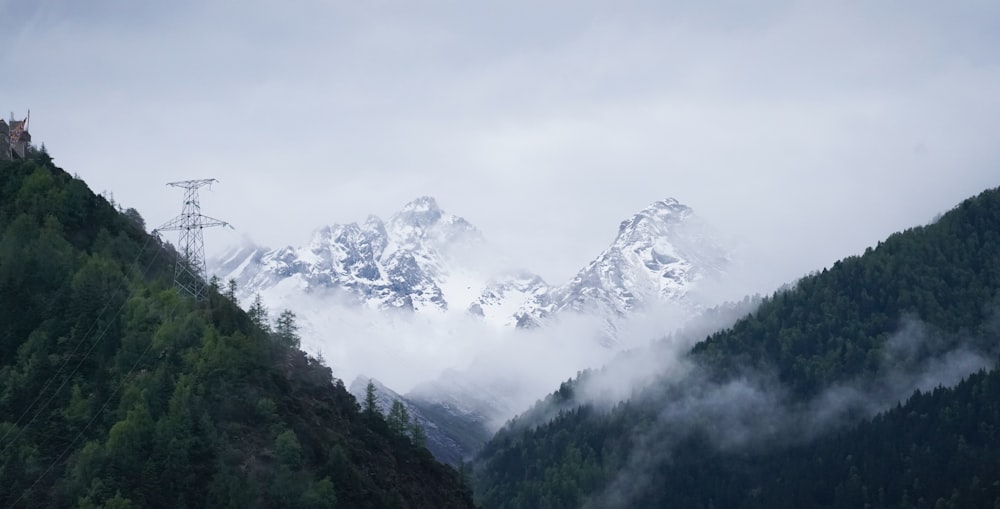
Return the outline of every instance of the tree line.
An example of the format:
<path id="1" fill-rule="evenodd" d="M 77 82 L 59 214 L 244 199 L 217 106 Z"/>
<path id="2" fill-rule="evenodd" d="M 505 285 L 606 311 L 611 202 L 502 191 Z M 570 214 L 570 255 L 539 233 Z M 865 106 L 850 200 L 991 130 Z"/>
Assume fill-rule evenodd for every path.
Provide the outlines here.
<path id="1" fill-rule="evenodd" d="M 997 410 L 995 364 L 1000 331 L 1000 190 L 993 188 L 965 201 L 932 223 L 895 234 L 859 256 L 848 257 L 764 299 L 758 309 L 725 330 L 709 335 L 686 355 L 696 376 L 661 378 L 609 410 L 575 397 L 579 379 L 569 381 L 528 415 L 555 415 L 541 422 L 510 422 L 486 446 L 475 464 L 476 496 L 483 507 L 495 508 L 650 507 L 1000 507 L 1000 471 L 997 460 L 1000 414 Z M 727 436 L 728 421 L 711 418 L 729 408 L 704 405 L 687 414 L 678 409 L 692 395 L 711 387 L 741 389 L 768 386 L 781 408 L 802 408 L 838 387 L 857 386 L 877 391 L 897 372 L 928 365 L 943 356 L 963 349 L 984 353 L 991 360 L 987 368 L 956 386 L 916 394 L 872 418 L 862 410 L 846 414 L 852 423 L 825 433 L 807 429 L 775 428 L 812 439 L 792 440 L 773 432 L 770 440 L 720 448 L 719 442 L 737 443 L 736 431 L 771 421 L 768 412 L 748 413 Z M 924 337 L 902 356 L 894 353 L 901 329 L 910 320 L 920 323 Z M 729 400 L 735 408 L 757 393 L 747 389 L 746 397 Z"/>
<path id="2" fill-rule="evenodd" d="M 246 313 L 236 305 L 233 288 L 212 287 L 207 301 L 197 302 L 180 295 L 170 284 L 177 251 L 146 233 L 137 212 L 124 213 L 41 155 L 23 161 L 0 162 L 0 507 L 305 507 L 472 507 L 471 497 L 452 468 L 439 464 L 415 440 L 401 440 L 388 425 L 375 425 L 322 360 L 301 353 L 293 312 L 281 313 L 273 323 L 263 314 Z"/>

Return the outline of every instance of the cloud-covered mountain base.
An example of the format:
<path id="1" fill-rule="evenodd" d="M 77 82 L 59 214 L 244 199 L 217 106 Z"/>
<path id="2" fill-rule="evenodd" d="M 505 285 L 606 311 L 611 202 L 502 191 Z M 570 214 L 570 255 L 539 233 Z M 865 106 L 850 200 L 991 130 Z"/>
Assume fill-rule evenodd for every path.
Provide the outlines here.
<path id="1" fill-rule="evenodd" d="M 927 392 L 939 387 L 953 387 L 970 375 L 994 367 L 1000 337 L 993 335 L 988 339 L 948 341 L 930 331 L 928 326 L 907 316 L 899 330 L 886 341 L 875 377 L 861 377 L 840 382 L 805 400 L 796 399 L 773 373 L 748 372 L 721 382 L 696 365 L 689 365 L 684 375 L 631 401 L 636 406 L 654 405 L 660 408 L 652 421 L 631 431 L 628 439 L 633 451 L 604 490 L 592 498 L 585 507 L 596 508 L 624 508 L 650 505 L 651 498 L 666 504 L 673 499 L 662 491 L 662 487 L 677 481 L 667 481 L 678 474 L 674 460 L 699 449 L 721 461 L 737 461 L 750 455 L 783 453 L 787 448 L 804 447 L 833 432 L 841 431 L 860 420 L 870 418 L 906 400 L 915 393 Z M 705 502 L 718 495 L 707 493 L 699 498 Z M 950 349 L 940 350 L 944 345 L 952 345 Z"/>
<path id="2" fill-rule="evenodd" d="M 712 228 L 698 218 L 690 208 L 673 199 L 657 201 L 622 222 L 610 246 L 564 285 L 550 285 L 529 271 L 506 269 L 502 251 L 487 244 L 482 234 L 464 219 L 441 210 L 433 198 L 423 197 L 409 203 L 385 221 L 373 216 L 362 223 L 337 224 L 318 229 L 306 245 L 271 250 L 250 246 L 237 249 L 211 264 L 223 280 L 235 280 L 237 296 L 249 307 L 257 298 L 274 313 L 285 308 L 296 312 L 305 350 L 321 356 L 343 379 L 375 378 L 392 394 L 403 394 L 406 401 L 463 428 L 474 427 L 474 436 L 455 436 L 458 442 L 479 444 L 509 418 L 531 406 L 554 386 L 582 370 L 603 365 L 621 351 L 642 346 L 675 330 L 713 301 L 706 288 L 726 275 L 732 258 Z"/>
<path id="3" fill-rule="evenodd" d="M 0 504 L 4 507 L 214 507 L 227 508 L 306 507 L 473 507 L 471 497 L 455 471 L 437 462 L 417 443 L 391 429 L 380 415 L 360 413 L 355 400 L 324 364 L 297 349 L 295 338 L 287 329 L 269 330 L 212 288 L 203 301 L 192 298 L 173 287 L 175 252 L 143 231 L 142 219 L 134 210 L 124 213 L 90 191 L 84 183 L 55 167 L 43 151 L 25 160 L 0 161 Z"/>
<path id="4" fill-rule="evenodd" d="M 609 369 L 629 373 L 629 366 L 648 367 L 653 356 L 665 370 L 653 373 L 654 383 L 633 390 L 623 402 L 598 397 L 614 379 L 588 374 L 564 384 L 542 404 L 500 431 L 484 449 L 477 462 L 477 496 L 484 507 L 816 507 L 908 507 L 940 503 L 942 507 L 979 507 L 992 505 L 1000 493 L 991 483 L 996 477 L 998 463 L 981 452 L 1000 450 L 1000 415 L 996 410 L 994 368 L 1000 344 L 1000 190 L 992 190 L 965 201 L 933 224 L 895 234 L 862 256 L 847 258 L 767 298 L 756 311 L 694 346 L 690 353 L 666 341 Z M 934 391 L 910 399 L 906 406 L 897 406 L 915 391 Z M 937 469 L 948 471 L 939 479 L 926 474 Z"/>

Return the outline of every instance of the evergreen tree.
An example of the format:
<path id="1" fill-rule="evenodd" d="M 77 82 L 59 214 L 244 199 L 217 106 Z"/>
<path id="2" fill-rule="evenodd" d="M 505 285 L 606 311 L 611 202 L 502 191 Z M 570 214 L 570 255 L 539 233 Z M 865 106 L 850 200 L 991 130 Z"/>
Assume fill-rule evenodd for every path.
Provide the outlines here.
<path id="1" fill-rule="evenodd" d="M 415 445 L 420 448 L 426 447 L 426 441 L 427 437 L 424 428 L 418 422 L 414 421 L 410 426 L 410 436 L 414 444 Z"/>
<path id="2" fill-rule="evenodd" d="M 327 368 L 294 348 L 280 348 L 268 341 L 266 308 L 257 300 L 256 321 L 224 296 L 211 293 L 205 301 L 194 301 L 172 289 L 174 252 L 147 234 L 127 211 L 121 212 L 42 157 L 16 161 L 0 161 L 0 507 L 240 507 L 346 507 L 370 509 L 385 507 L 473 507 L 450 469 L 400 443 L 383 424 L 368 420 L 341 382 Z M 298 343 L 293 318 L 279 321 L 287 344 Z"/>
<path id="3" fill-rule="evenodd" d="M 410 428 L 410 421 L 409 414 L 404 404 L 398 400 L 394 400 L 387 417 L 387 422 L 391 432 L 400 437 L 404 437 L 408 435 Z"/>
<path id="4" fill-rule="evenodd" d="M 296 314 L 290 310 L 284 309 L 280 314 L 276 322 L 275 330 L 273 334 L 279 344 L 289 348 L 296 349 L 300 348 L 300 337 L 297 332 L 299 328 L 296 322 Z"/>
<path id="5" fill-rule="evenodd" d="M 258 329 L 266 333 L 270 333 L 270 328 L 268 316 L 269 311 L 264 304 L 261 295 L 259 293 L 255 293 L 253 301 L 247 313 L 250 320 Z"/>
<path id="6" fill-rule="evenodd" d="M 335 487 L 328 476 L 312 484 L 302 497 L 302 505 L 304 509 L 334 509 L 338 506 Z"/>
<path id="7" fill-rule="evenodd" d="M 134 223 L 138 227 L 144 231 L 146 227 L 145 222 L 140 213 L 135 209 L 130 207 L 125 210 L 124 215 Z"/>
<path id="8" fill-rule="evenodd" d="M 376 391 L 376 388 L 371 378 L 366 386 L 366 391 L 365 400 L 363 406 L 363 412 L 368 418 L 373 420 L 377 417 L 381 417 L 381 412 L 378 406 Z"/>
<path id="9" fill-rule="evenodd" d="M 235 278 L 230 278 L 227 283 L 226 289 L 224 295 L 224 296 L 234 304 L 239 305 L 238 299 L 236 294 L 238 289 L 238 284 Z"/>
<path id="10" fill-rule="evenodd" d="M 892 235 L 860 256 L 849 257 L 804 278 L 764 300 L 756 311 L 696 344 L 685 359 L 692 367 L 689 375 L 670 374 L 632 392 L 630 399 L 609 409 L 591 404 L 572 389 L 588 375 L 578 377 L 499 431 L 480 453 L 475 470 L 477 493 L 484 507 L 578 507 L 587 499 L 588 506 L 689 507 L 989 507 L 1000 499 L 1000 470 L 999 371 L 977 374 L 954 388 L 920 394 L 872 419 L 862 419 L 903 373 L 919 373 L 958 352 L 987 352 L 993 359 L 1000 346 L 996 315 L 1000 298 L 1000 188 L 967 200 L 931 224 Z M 731 408 L 711 409 L 715 396 L 698 405 L 700 395 L 716 393 L 713 388 L 748 387 L 753 396 Z M 804 409 L 842 404 L 844 388 L 861 391 L 864 401 L 832 418 L 819 419 Z M 918 345 L 900 356 L 895 339 Z M 632 476 L 633 458 L 641 458 L 639 476 Z M 655 346 L 642 355 L 660 356 Z M 754 399 L 770 402 L 760 409 Z"/>

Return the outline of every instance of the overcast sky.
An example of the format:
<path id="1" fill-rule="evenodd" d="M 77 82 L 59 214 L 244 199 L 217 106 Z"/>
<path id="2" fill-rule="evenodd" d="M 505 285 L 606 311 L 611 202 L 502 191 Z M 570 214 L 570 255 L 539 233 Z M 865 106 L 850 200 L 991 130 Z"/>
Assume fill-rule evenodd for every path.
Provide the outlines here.
<path id="1" fill-rule="evenodd" d="M 384 218 L 418 195 L 434 195 L 443 209 L 469 219 L 492 241 L 552 283 L 562 283 L 612 241 L 619 222 L 655 200 L 675 196 L 727 235 L 745 240 L 765 254 L 760 270 L 784 281 L 863 249 L 896 230 L 926 222 L 965 198 L 1000 182 L 1000 2 L 801 2 L 547 2 L 508 0 L 502 2 L 170 1 L 0 1 L 0 111 L 30 112 L 33 140 L 45 143 L 58 165 L 138 211 L 155 227 L 180 212 L 182 192 L 163 185 L 168 181 L 213 177 L 221 182 L 202 195 L 203 213 L 232 222 L 242 234 L 269 246 L 306 243 L 311 230 L 325 224 L 363 220 L 371 212 Z M 239 236 L 214 233 L 206 237 L 215 250 Z"/>

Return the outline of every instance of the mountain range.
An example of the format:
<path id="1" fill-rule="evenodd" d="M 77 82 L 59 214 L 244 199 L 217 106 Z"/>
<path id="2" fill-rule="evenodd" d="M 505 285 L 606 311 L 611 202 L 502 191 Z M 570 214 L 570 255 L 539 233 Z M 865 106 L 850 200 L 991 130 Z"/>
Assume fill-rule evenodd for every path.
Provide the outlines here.
<path id="1" fill-rule="evenodd" d="M 483 412 L 466 398 L 448 398 L 439 384 L 470 377 L 497 358 L 442 379 L 418 385 L 406 394 L 415 427 L 403 428 L 381 409 L 402 396 L 381 385 L 377 404 L 360 405 L 321 357 L 298 351 L 294 320 L 284 319 L 272 325 L 261 314 L 241 311 L 236 296 L 212 286 L 203 301 L 177 292 L 171 283 L 177 252 L 147 233 L 138 212 L 119 210 L 58 167 L 42 151 L 25 160 L 0 162 L 0 404 L 0 502 L 9 507 L 603 507 L 1000 507 L 1000 371 L 996 370 L 1000 341 L 1000 188 L 966 200 L 930 224 L 894 234 L 859 256 L 850 256 L 789 285 L 759 302 L 750 298 L 687 331 L 629 351 L 599 369 L 584 371 L 497 432 L 470 467 L 457 472 L 432 460 L 419 430 L 437 427 L 436 441 L 465 457 L 453 431 L 470 422 L 449 418 Z M 580 280 L 613 281 L 633 295 L 689 301 L 716 258 L 700 258 L 675 239 L 669 247 L 624 240 L 581 273 Z M 380 250 L 406 252 L 442 293 L 398 307 L 390 284 L 369 310 L 391 314 L 456 313 L 470 320 L 482 319 L 452 303 L 447 286 L 458 270 L 414 256 L 427 236 L 417 233 L 409 247 Z M 541 326 L 509 335 L 527 341 L 507 346 L 528 370 L 548 370 L 571 346 L 548 358 L 527 349 L 566 312 L 622 304 L 621 313 L 662 310 L 654 301 L 628 301 L 625 291 L 537 313 Z M 671 286 L 644 285 L 627 263 L 631 255 L 662 275 L 696 274 L 679 298 Z M 454 393 L 475 392 L 481 401 L 506 397 L 510 388 L 473 379 Z M 658 223 L 659 212 L 623 224 L 623 232 Z M 475 503 L 463 483 L 471 477 L 476 488 Z M 381 281 L 384 258 L 372 256 Z M 630 269 L 614 272 L 616 259 Z M 328 288 L 350 297 L 348 288 Z"/>
<path id="2" fill-rule="evenodd" d="M 963 202 L 930 224 L 896 233 L 857 256 L 850 256 L 779 290 L 727 328 L 701 337 L 693 346 L 665 340 L 561 384 L 555 392 L 501 429 L 483 448 L 475 462 L 477 502 L 488 508 L 579 507 L 816 507 L 845 508 L 868 507 L 996 507 L 1000 502 L 1000 439 L 1000 372 L 996 369 L 1000 339 L 1000 189 L 991 189 Z M 642 371 L 652 375 L 636 384 L 628 381 Z"/>
<path id="3" fill-rule="evenodd" d="M 621 223 L 612 244 L 563 285 L 551 285 L 527 269 L 492 269 L 505 264 L 499 250 L 489 244 L 480 231 L 463 218 L 443 211 L 432 197 L 419 197 L 385 220 L 370 215 L 364 223 L 335 224 L 317 229 L 305 245 L 272 249 L 251 244 L 235 247 L 210 262 L 212 272 L 224 280 L 236 279 L 242 301 L 258 293 L 271 308 L 280 307 L 291 294 L 337 295 L 370 309 L 400 309 L 433 316 L 449 313 L 467 313 L 499 326 L 534 326 L 563 312 L 596 313 L 612 322 L 657 301 L 689 302 L 686 297 L 702 278 L 722 276 L 730 264 L 730 254 L 717 235 L 686 206 L 673 199 L 655 202 Z"/>
<path id="4" fill-rule="evenodd" d="M 247 304 L 258 295 L 269 309 L 292 308 L 299 316 L 305 349 L 322 353 L 337 374 L 350 379 L 379 379 L 376 390 L 384 401 L 401 400 L 428 431 L 428 446 L 439 460 L 454 464 L 468 459 L 501 423 L 544 394 L 543 390 L 583 369 L 610 359 L 623 346 L 619 330 L 635 313 L 658 312 L 667 302 L 692 314 L 702 305 L 691 295 L 703 279 L 722 277 L 730 264 L 730 254 L 716 234 L 687 207 L 674 199 L 658 200 L 622 222 L 611 244 L 563 285 L 551 285 L 528 269 L 503 269 L 502 250 L 490 244 L 478 229 L 462 218 L 443 211 L 432 197 L 419 197 L 385 220 L 371 215 L 362 223 L 335 224 L 318 228 L 304 246 L 269 249 L 253 245 L 239 246 L 212 262 L 213 272 L 223 279 L 236 281 L 240 300 Z M 560 356 L 543 374 L 517 366 L 499 367 L 497 358 L 471 366 L 483 352 L 483 335 L 490 329 L 515 334 L 555 326 L 570 317 L 588 324 L 555 334 L 575 339 L 560 346 L 543 336 L 525 343 L 552 343 L 551 347 L 534 353 L 536 357 Z M 565 349 L 595 350 L 604 354 L 573 354 Z M 501 351 L 516 348 L 508 337 Z M 400 371 L 406 371 L 411 379 L 401 379 Z"/>

